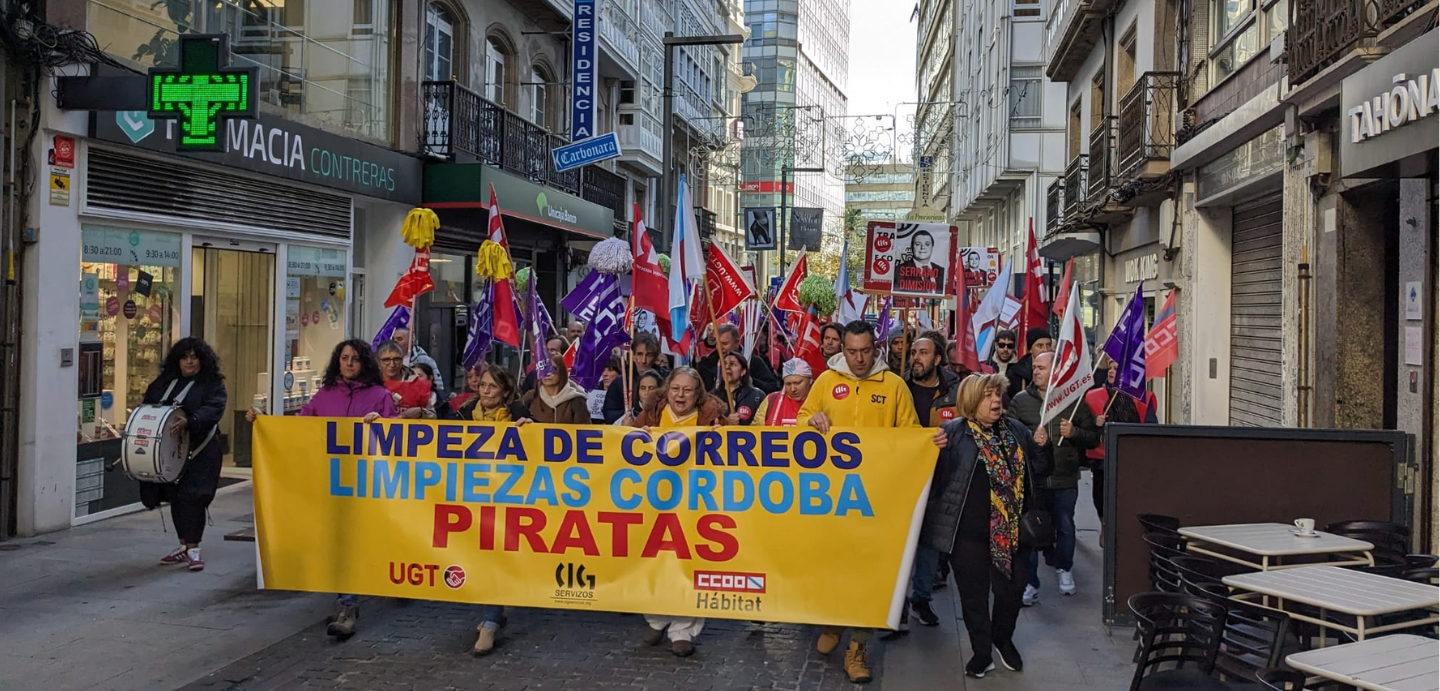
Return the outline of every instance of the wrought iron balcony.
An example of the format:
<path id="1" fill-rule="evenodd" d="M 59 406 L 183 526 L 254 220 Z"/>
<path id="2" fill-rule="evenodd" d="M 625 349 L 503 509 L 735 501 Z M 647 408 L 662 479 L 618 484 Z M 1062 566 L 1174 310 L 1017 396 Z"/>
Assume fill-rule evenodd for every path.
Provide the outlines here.
<path id="1" fill-rule="evenodd" d="M 1142 168 L 1150 161 L 1168 161 L 1176 144 L 1175 127 L 1175 100 L 1181 74 L 1174 72 L 1145 72 L 1122 100 L 1120 105 L 1116 176 L 1126 180 L 1149 175 Z"/>
<path id="2" fill-rule="evenodd" d="M 550 151 L 566 143 L 565 139 L 486 99 L 453 81 L 426 82 L 422 83 L 422 94 L 424 131 L 422 144 L 424 152 L 454 161 L 461 155 L 516 174 L 527 179 L 575 194 L 580 193 L 580 174 L 578 170 L 559 172 L 554 169 Z"/>
<path id="3" fill-rule="evenodd" d="M 1064 190 L 1066 178 L 1061 177 L 1056 179 L 1048 186 L 1046 195 L 1047 205 L 1047 217 L 1046 228 L 1047 234 L 1054 234 L 1063 223 L 1064 205 Z"/>
<path id="4" fill-rule="evenodd" d="M 1112 116 L 1101 117 L 1100 122 L 1090 134 L 1088 159 L 1089 163 L 1088 200 L 1092 203 L 1098 203 L 1104 200 L 1114 183 L 1114 155 L 1116 118 Z"/>
<path id="5" fill-rule="evenodd" d="M 1291 88 L 1295 88 L 1337 61 L 1365 39 L 1371 38 L 1425 4 L 1427 0 L 1306 0 L 1289 4 L 1290 17 L 1284 40 L 1286 68 Z"/>
<path id="6" fill-rule="evenodd" d="M 1065 173 L 1063 197 L 1064 205 L 1064 215 L 1067 220 L 1075 216 L 1084 207 L 1087 187 L 1087 154 L 1078 154 L 1068 165 Z"/>
<path id="7" fill-rule="evenodd" d="M 615 228 L 622 231 L 626 228 L 628 215 L 625 208 L 626 192 L 626 178 L 595 165 L 586 165 L 581 170 L 581 198 L 585 200 L 611 209 L 614 213 Z"/>

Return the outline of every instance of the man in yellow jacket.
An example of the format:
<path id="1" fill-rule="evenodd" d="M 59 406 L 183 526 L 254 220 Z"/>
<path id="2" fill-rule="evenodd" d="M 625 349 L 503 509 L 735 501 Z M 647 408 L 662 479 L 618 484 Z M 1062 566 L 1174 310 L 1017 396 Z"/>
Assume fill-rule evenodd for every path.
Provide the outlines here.
<path id="1" fill-rule="evenodd" d="M 890 370 L 885 362 L 877 358 L 876 337 L 871 325 L 861 319 L 846 324 L 843 331 L 841 352 L 828 360 L 829 369 L 816 379 L 796 418 L 824 434 L 833 427 L 921 427 L 907 384 Z M 873 632 L 869 629 L 857 629 L 852 632 L 844 663 L 846 674 L 852 683 L 866 683 L 872 679 L 866 661 L 866 646 Z M 823 655 L 831 653 L 839 644 L 844 627 L 826 627 L 817 642 L 817 651 Z M 937 446 L 944 448 L 948 438 L 944 431 L 937 430 L 934 440 Z"/>

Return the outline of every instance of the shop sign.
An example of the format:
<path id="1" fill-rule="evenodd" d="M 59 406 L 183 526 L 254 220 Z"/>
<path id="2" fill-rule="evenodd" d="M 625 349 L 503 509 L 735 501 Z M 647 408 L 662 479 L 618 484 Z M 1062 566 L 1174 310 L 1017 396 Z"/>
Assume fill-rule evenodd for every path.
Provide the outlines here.
<path id="1" fill-rule="evenodd" d="M 288 273 L 293 276 L 311 276 L 344 277 L 346 269 L 346 256 L 343 250 L 290 245 L 287 249 L 287 265 Z"/>
<path id="2" fill-rule="evenodd" d="M 98 112 L 92 113 L 92 137 L 99 140 L 129 145 L 351 193 L 414 205 L 420 203 L 423 164 L 418 158 L 304 125 L 262 112 L 254 119 L 230 119 L 222 122 L 220 140 L 222 147 L 219 151 L 176 151 L 175 141 L 180 129 L 175 120 L 156 122 L 144 111 L 120 111 L 115 113 Z"/>
<path id="3" fill-rule="evenodd" d="M 614 212 L 610 209 L 578 198 L 558 190 L 541 186 L 502 172 L 488 166 L 483 166 L 480 175 L 482 189 L 487 189 L 492 183 L 503 215 L 517 217 L 550 226 L 577 232 L 594 237 L 614 237 Z"/>
<path id="4" fill-rule="evenodd" d="M 1281 172 L 1284 164 L 1284 141 L 1281 127 L 1277 126 L 1200 168 L 1197 174 L 1197 199 L 1205 200 L 1244 185 L 1255 182 L 1260 178 Z"/>
<path id="5" fill-rule="evenodd" d="M 180 65 L 176 68 L 151 68 L 148 75 L 149 117 L 180 123 L 181 136 L 175 147 L 181 151 L 193 150 L 214 151 L 221 150 L 219 124 L 241 118 L 254 118 L 258 110 L 256 94 L 259 80 L 258 67 L 228 67 L 230 53 L 226 34 L 193 34 L 179 37 Z"/>
<path id="6" fill-rule="evenodd" d="M 1372 172 L 1374 168 L 1431 152 L 1440 144 L 1440 137 L 1433 119 L 1440 109 L 1440 62 L 1435 49 L 1437 35 L 1433 31 L 1415 40 L 1343 80 L 1341 92 L 1342 116 L 1340 146 L 1342 176 L 1355 176 Z"/>
<path id="7" fill-rule="evenodd" d="M 97 273 L 84 273 L 81 280 L 80 303 L 81 318 L 85 320 L 94 320 L 99 318 L 100 314 L 99 289 L 99 279 Z"/>
<path id="8" fill-rule="evenodd" d="M 82 229 L 82 261 L 124 265 L 145 266 L 180 267 L 181 235 L 161 232 L 125 229 L 86 225 Z"/>
<path id="9" fill-rule="evenodd" d="M 574 0 L 571 36 L 572 70 L 574 85 L 572 89 L 571 105 L 572 109 L 570 139 L 576 143 L 590 138 L 595 135 L 596 73 L 597 58 L 596 45 L 596 0 Z"/>
<path id="10" fill-rule="evenodd" d="M 1158 253 L 1150 253 L 1124 260 L 1123 269 L 1123 276 L 1125 284 L 1134 284 L 1140 281 L 1153 281 L 1157 279 L 1159 274 L 1159 260 Z"/>

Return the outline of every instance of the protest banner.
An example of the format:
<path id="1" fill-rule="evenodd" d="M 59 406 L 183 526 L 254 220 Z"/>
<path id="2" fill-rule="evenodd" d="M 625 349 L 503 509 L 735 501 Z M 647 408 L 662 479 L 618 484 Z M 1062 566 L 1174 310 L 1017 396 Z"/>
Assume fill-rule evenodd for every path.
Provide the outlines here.
<path id="1" fill-rule="evenodd" d="M 255 427 L 254 483 L 261 587 L 504 605 L 892 628 L 898 624 L 937 451 L 930 430 L 855 428 L 822 433 L 801 428 L 681 428 L 647 431 L 613 426 L 500 425 L 460 422 L 262 417 Z"/>

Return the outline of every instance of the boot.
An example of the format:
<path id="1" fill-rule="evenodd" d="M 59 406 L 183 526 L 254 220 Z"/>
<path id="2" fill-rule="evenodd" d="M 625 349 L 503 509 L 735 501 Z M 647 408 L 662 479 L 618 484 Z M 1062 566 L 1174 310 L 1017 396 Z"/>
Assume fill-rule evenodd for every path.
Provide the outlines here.
<path id="1" fill-rule="evenodd" d="M 665 637 L 665 630 L 648 627 L 642 638 L 642 642 L 648 646 L 654 646 L 659 644 Z"/>
<path id="2" fill-rule="evenodd" d="M 872 678 L 866 663 L 866 645 L 852 641 L 845 656 L 844 667 L 847 676 L 852 683 L 861 684 L 870 682 Z"/>
<path id="3" fill-rule="evenodd" d="M 843 627 L 830 626 L 822 628 L 822 632 L 817 641 L 816 650 L 822 655 L 827 655 L 834 651 L 838 645 L 844 630 Z"/>
<path id="4" fill-rule="evenodd" d="M 494 650 L 497 630 L 481 625 L 478 629 L 478 638 L 472 649 L 472 654 L 476 656 L 482 656 L 490 654 Z"/>
<path id="5" fill-rule="evenodd" d="M 338 606 L 335 614 L 330 618 L 330 622 L 327 628 L 327 634 L 342 641 L 347 639 L 354 635 L 359 615 L 358 605 L 347 605 L 343 604 Z"/>

